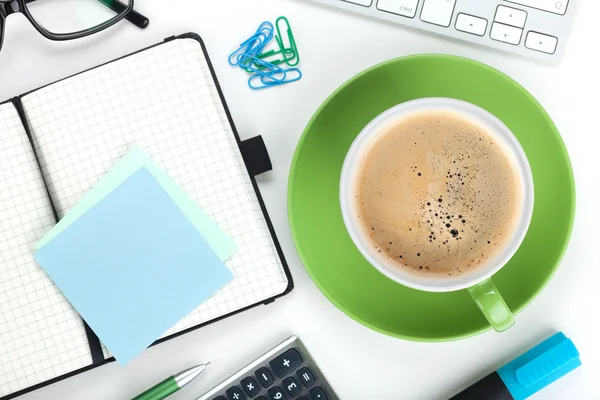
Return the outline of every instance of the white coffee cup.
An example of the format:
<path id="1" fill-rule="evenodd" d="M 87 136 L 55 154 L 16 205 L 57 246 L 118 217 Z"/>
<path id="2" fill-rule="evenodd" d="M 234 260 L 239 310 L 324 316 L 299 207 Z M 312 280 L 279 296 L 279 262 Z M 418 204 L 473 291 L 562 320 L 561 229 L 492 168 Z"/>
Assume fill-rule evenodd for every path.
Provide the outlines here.
<path id="1" fill-rule="evenodd" d="M 527 232 L 533 212 L 534 198 L 534 185 L 531 170 L 526 156 L 519 142 L 510 130 L 497 118 L 486 110 L 465 101 L 447 98 L 424 98 L 403 103 L 389 109 L 372 120 L 357 136 L 346 155 L 342 170 L 340 184 L 340 202 L 343 219 L 351 238 L 358 249 L 371 265 L 389 278 L 405 286 L 420 290 L 434 292 L 444 292 L 468 289 L 476 302 L 492 326 L 498 331 L 503 331 L 514 324 L 514 318 L 490 278 L 494 274 L 507 264 L 519 247 Z M 412 114 L 424 111 L 451 111 L 487 131 L 501 146 L 517 174 L 522 196 L 517 223 L 513 234 L 502 249 L 483 265 L 457 276 L 441 277 L 432 277 L 408 271 L 394 263 L 376 250 L 367 234 L 362 230 L 356 213 L 355 198 L 358 171 L 370 143 L 390 125 Z"/>

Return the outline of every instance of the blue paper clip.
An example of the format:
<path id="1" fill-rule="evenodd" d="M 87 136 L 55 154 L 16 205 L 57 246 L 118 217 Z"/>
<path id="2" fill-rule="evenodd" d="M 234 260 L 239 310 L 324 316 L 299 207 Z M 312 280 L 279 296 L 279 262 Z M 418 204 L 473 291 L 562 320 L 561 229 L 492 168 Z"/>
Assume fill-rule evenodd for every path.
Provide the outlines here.
<path id="1" fill-rule="evenodd" d="M 274 34 L 273 32 L 274 28 L 272 23 L 266 21 L 261 24 L 255 33 L 241 44 L 236 50 L 229 55 L 228 60 L 229 64 L 233 66 L 239 65 L 240 60 L 244 60 L 239 55 L 246 54 L 256 56 L 262 53 L 264 48 L 272 39 Z"/>
<path id="2" fill-rule="evenodd" d="M 262 32 L 256 34 L 241 44 L 239 48 L 232 53 L 230 55 L 228 59 L 230 65 L 235 66 L 239 65 L 240 59 L 240 55 L 245 54 L 253 55 L 257 55 L 261 53 L 264 48 L 271 39 Z M 234 63 L 232 59 L 236 61 Z"/>
<path id="3" fill-rule="evenodd" d="M 297 81 L 301 79 L 302 75 L 301 71 L 297 68 L 290 68 L 285 70 L 281 69 L 282 72 L 279 72 L 275 74 L 256 74 L 251 76 L 248 81 L 248 85 L 251 89 L 255 90 L 259 90 L 271 87 L 285 84 Z M 298 75 L 288 79 L 289 73 L 295 73 Z M 254 82 L 259 79 L 262 85 L 255 85 Z M 282 77 L 276 77 L 277 74 L 282 74 Z"/>
<path id="4" fill-rule="evenodd" d="M 302 77 L 302 73 L 298 68 L 294 68 L 282 69 L 280 68 L 285 75 L 281 78 L 276 78 L 277 73 L 272 75 L 261 75 L 261 82 L 266 85 L 276 86 L 282 84 L 291 83 L 300 80 Z M 288 75 L 291 73 L 296 73 L 296 76 L 288 79 Z"/>
<path id="5" fill-rule="evenodd" d="M 271 37 L 271 39 L 274 33 L 274 26 L 271 22 L 267 21 L 264 21 L 264 22 L 260 24 L 256 32 L 257 33 L 259 33 L 265 30 L 270 34 Z"/>
<path id="6" fill-rule="evenodd" d="M 261 53 L 265 46 L 273 39 L 274 35 L 274 27 L 272 23 L 268 21 L 264 21 L 264 22 L 260 24 L 254 36 L 264 38 L 260 44 L 253 49 L 253 51 L 249 51 L 245 52 L 253 55 L 257 55 Z"/>
<path id="7" fill-rule="evenodd" d="M 284 70 L 282 68 L 274 64 L 268 62 L 255 56 L 243 53 L 238 56 L 238 63 L 240 67 L 245 68 L 249 72 L 262 75 L 272 75 L 278 73 Z"/>
<path id="8" fill-rule="evenodd" d="M 277 82 L 282 83 L 286 81 L 288 70 L 281 69 L 272 74 L 258 74 L 260 75 L 260 79 L 263 84 L 268 85 L 272 82 Z"/>

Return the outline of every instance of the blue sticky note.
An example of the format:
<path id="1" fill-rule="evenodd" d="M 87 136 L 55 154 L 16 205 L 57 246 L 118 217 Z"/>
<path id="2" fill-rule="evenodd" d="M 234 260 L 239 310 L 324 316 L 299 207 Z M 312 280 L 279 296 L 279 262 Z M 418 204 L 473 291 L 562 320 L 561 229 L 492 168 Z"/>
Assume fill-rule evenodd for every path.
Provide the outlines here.
<path id="1" fill-rule="evenodd" d="M 35 258 L 108 349 L 122 365 L 127 363 L 233 278 L 232 274 L 147 168 L 141 168 L 36 253 Z"/>
<path id="2" fill-rule="evenodd" d="M 146 152 L 136 147 L 95 184 L 76 205 L 70 208 L 68 213 L 37 243 L 37 250 L 49 242 L 100 201 L 140 168 L 146 167 L 149 171 L 204 237 L 210 246 L 222 260 L 228 259 L 234 251 L 236 247 L 232 239 L 227 236 L 219 227 L 169 176 L 166 172 L 159 167 Z"/>

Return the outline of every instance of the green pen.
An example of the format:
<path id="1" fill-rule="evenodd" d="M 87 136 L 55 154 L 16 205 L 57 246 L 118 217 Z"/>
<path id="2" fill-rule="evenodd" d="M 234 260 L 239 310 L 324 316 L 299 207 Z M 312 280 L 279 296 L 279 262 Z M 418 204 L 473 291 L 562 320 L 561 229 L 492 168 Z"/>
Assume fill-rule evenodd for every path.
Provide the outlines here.
<path id="1" fill-rule="evenodd" d="M 198 365 L 183 371 L 166 379 L 153 387 L 133 398 L 132 400 L 162 400 L 184 387 L 201 374 L 210 363 L 209 361 L 207 363 Z"/>

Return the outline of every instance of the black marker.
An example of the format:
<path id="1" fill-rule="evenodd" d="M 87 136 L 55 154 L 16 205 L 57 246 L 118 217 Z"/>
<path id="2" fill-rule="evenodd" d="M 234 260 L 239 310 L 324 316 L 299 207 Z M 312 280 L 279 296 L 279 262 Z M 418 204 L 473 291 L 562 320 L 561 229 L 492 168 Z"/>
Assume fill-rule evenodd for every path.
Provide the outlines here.
<path id="1" fill-rule="evenodd" d="M 515 359 L 455 396 L 450 400 L 522 400 L 527 398 L 554 382 L 581 365 L 579 353 L 571 340 L 565 337 L 563 333 L 559 332 Z"/>

